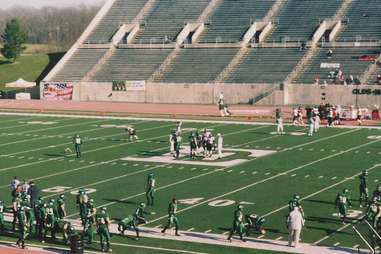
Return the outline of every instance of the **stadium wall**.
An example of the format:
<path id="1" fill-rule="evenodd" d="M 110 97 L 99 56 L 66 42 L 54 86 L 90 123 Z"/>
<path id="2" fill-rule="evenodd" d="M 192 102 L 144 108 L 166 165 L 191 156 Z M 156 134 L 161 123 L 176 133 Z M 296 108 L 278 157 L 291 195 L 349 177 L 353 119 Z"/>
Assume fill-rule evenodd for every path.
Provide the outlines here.
<path id="1" fill-rule="evenodd" d="M 213 104 L 217 102 L 220 92 L 224 92 L 226 100 L 230 104 L 248 103 L 252 98 L 266 91 L 274 85 L 262 84 L 249 85 L 245 84 L 173 84 L 163 83 L 145 83 L 145 90 L 131 91 L 112 91 L 112 83 L 105 83 L 81 82 L 74 84 L 73 100 L 80 101 L 104 101 L 158 103 L 177 103 L 200 104 Z"/>
<path id="2" fill-rule="evenodd" d="M 265 84 L 193 84 L 145 83 L 144 88 L 124 91 L 113 91 L 111 83 L 107 82 L 103 83 L 97 82 L 79 82 L 74 84 L 73 97 L 73 101 L 102 101 L 125 102 L 154 103 L 203 104 L 216 104 L 219 96 L 220 92 L 224 93 L 225 99 L 228 104 L 245 104 L 254 101 L 256 105 L 302 105 L 326 103 L 339 104 L 344 106 L 357 105 L 364 107 L 372 107 L 375 105 L 381 105 L 381 87 L 373 85 L 368 86 L 364 85 L 358 86 L 329 85 L 325 86 L 294 84 L 289 84 L 284 86 Z"/>

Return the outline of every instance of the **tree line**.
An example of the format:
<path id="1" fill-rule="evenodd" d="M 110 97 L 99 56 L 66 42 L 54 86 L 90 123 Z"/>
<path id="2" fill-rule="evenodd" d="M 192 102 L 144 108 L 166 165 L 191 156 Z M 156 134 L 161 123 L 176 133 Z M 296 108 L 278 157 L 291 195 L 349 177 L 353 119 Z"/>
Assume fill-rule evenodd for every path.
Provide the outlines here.
<path id="1" fill-rule="evenodd" d="M 22 30 L 25 34 L 25 43 L 42 44 L 48 44 L 58 46 L 64 50 L 69 48 L 79 37 L 96 14 L 100 7 L 101 6 L 89 6 L 81 5 L 74 7 L 59 8 L 53 7 L 45 7 L 38 9 L 37 8 L 15 7 L 5 10 L 0 9 L 0 34 L 4 32 L 7 25 L 12 20 L 17 20 Z"/>

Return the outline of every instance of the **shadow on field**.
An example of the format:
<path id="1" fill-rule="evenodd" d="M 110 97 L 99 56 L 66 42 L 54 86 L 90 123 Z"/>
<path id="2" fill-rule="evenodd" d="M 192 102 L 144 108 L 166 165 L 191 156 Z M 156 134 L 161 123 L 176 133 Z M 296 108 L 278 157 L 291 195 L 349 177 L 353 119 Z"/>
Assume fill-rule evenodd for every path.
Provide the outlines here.
<path id="1" fill-rule="evenodd" d="M 142 151 L 138 153 L 136 153 L 140 156 L 149 156 L 147 157 L 156 156 L 160 156 L 164 153 L 161 152 L 147 151 Z"/>
<path id="2" fill-rule="evenodd" d="M 337 234 L 352 236 L 353 235 L 352 233 L 343 231 L 337 232 L 337 229 L 332 229 L 321 227 L 309 226 L 305 227 L 308 229 L 312 229 L 321 231 L 325 231 L 326 233 L 326 235 L 330 235 L 334 233 Z"/>
<path id="3" fill-rule="evenodd" d="M 314 200 L 308 199 L 303 201 L 304 202 L 309 202 L 316 203 L 325 204 L 332 205 L 333 207 L 334 203 L 332 202 L 330 202 L 322 200 Z"/>
<path id="4" fill-rule="evenodd" d="M 136 205 L 140 204 L 138 202 L 126 200 L 124 201 L 116 199 L 108 199 L 106 198 L 102 200 L 110 202 L 115 202 L 121 204 L 127 204 Z"/>
<path id="5" fill-rule="evenodd" d="M 341 224 L 341 220 L 336 218 L 327 218 L 311 216 L 309 216 L 305 219 L 308 221 L 310 221 L 322 223 L 332 223 Z"/>
<path id="6" fill-rule="evenodd" d="M 36 81 L 38 83 L 44 79 L 45 77 L 52 69 L 64 55 L 66 53 L 64 52 L 58 52 L 56 53 L 49 53 L 48 55 L 49 59 L 49 63 L 48 64 L 37 78 Z"/>
<path id="7" fill-rule="evenodd" d="M 51 157 L 66 157 L 66 156 L 62 154 L 58 154 L 48 153 L 50 154 L 45 154 L 46 156 Z"/>

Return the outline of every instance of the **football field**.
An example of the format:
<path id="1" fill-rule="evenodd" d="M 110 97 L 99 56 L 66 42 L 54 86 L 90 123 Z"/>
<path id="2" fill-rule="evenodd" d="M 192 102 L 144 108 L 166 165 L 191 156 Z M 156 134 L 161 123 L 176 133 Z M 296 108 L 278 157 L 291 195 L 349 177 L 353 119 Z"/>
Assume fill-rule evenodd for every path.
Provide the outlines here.
<path id="1" fill-rule="evenodd" d="M 295 193 L 300 195 L 307 222 L 301 237 L 304 243 L 327 246 L 339 246 L 353 248 L 364 247 L 354 233 L 350 224 L 342 224 L 337 216 L 334 201 L 338 192 L 345 188 L 349 188 L 353 202 L 349 215 L 354 219 L 359 218 L 364 211 L 359 205 L 358 175 L 366 168 L 369 172 L 369 189 L 371 193 L 381 181 L 381 130 L 366 128 L 322 128 L 312 137 L 307 137 L 307 127 L 285 126 L 286 135 L 275 135 L 275 126 L 264 124 L 249 124 L 229 122 L 183 121 L 182 134 L 184 151 L 179 160 L 172 160 L 169 154 L 169 132 L 175 128 L 175 121 L 152 119 L 118 119 L 95 117 L 68 117 L 37 115 L 0 115 L 0 198 L 10 207 L 11 199 L 9 184 L 12 178 L 17 175 L 22 179 L 34 180 L 45 200 L 65 194 L 68 218 L 74 220 L 79 218 L 74 198 L 79 188 L 86 188 L 96 207 L 108 207 L 108 212 L 116 223 L 134 212 L 138 204 L 145 201 L 145 186 L 148 173 L 154 173 L 157 183 L 154 208 L 149 207 L 146 228 L 160 228 L 166 224 L 168 203 L 175 196 L 179 201 L 178 217 L 181 231 L 226 235 L 232 224 L 234 210 L 238 204 L 244 204 L 244 214 L 255 213 L 265 217 L 266 236 L 251 234 L 253 238 L 287 241 L 288 231 L 285 225 L 289 201 Z M 124 253 L 127 248 L 129 253 L 182 253 L 232 253 L 230 247 L 177 241 L 143 238 L 139 241 L 116 235 L 112 238 L 114 253 Z M 205 128 L 211 130 L 213 134 L 222 133 L 224 137 L 223 159 L 202 159 L 190 160 L 186 153 L 189 132 L 195 129 L 201 130 Z M 72 138 L 77 133 L 83 138 L 82 157 L 77 159 L 73 153 L 65 153 L 66 148 L 73 150 Z M 124 126 L 134 126 L 139 137 L 139 142 L 129 142 Z M 246 249 L 239 253 L 276 253 Z M 99 251 L 99 244 L 94 243 L 89 249 Z"/>

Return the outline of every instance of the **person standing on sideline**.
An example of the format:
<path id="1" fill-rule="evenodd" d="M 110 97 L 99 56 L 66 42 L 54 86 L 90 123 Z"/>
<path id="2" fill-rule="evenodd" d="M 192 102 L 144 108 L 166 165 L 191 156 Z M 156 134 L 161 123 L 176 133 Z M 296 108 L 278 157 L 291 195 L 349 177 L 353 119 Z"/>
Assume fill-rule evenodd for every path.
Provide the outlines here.
<path id="1" fill-rule="evenodd" d="M 79 135 L 80 134 L 75 134 L 74 139 L 73 137 L 73 142 L 75 147 L 76 155 L 77 158 L 80 158 L 81 156 L 81 149 L 82 141 Z"/>
<path id="2" fill-rule="evenodd" d="M 145 195 L 146 193 L 147 206 L 153 206 L 154 204 L 154 196 L 156 181 L 153 173 L 150 173 L 148 176 L 147 180 L 146 191 Z"/>
<path id="3" fill-rule="evenodd" d="M 277 126 L 277 134 L 281 135 L 284 134 L 283 122 L 281 110 L 278 108 L 277 107 L 275 114 Z"/>
<path id="4" fill-rule="evenodd" d="M 301 230 L 304 225 L 305 222 L 303 216 L 298 207 L 294 207 L 293 211 L 289 214 L 287 221 L 287 226 L 289 230 L 289 239 L 288 246 L 292 248 L 292 244 L 294 241 L 294 246 L 296 249 L 299 245 L 299 242 Z"/>
<path id="5" fill-rule="evenodd" d="M 177 204 L 178 202 L 176 198 L 173 198 L 171 203 L 169 204 L 168 209 L 168 221 L 166 226 L 165 226 L 161 232 L 161 233 L 165 234 L 166 230 L 172 226 L 173 223 L 175 227 L 175 234 L 176 236 L 180 236 L 179 231 L 178 233 L 179 227 L 179 222 L 177 216 Z"/>
<path id="6" fill-rule="evenodd" d="M 219 132 L 217 135 L 217 147 L 218 155 L 218 159 L 221 159 L 222 157 L 223 140 L 223 137 Z"/>

